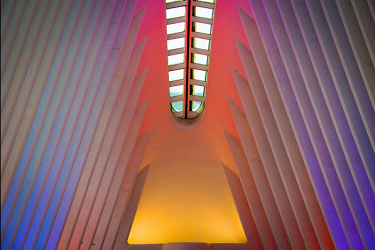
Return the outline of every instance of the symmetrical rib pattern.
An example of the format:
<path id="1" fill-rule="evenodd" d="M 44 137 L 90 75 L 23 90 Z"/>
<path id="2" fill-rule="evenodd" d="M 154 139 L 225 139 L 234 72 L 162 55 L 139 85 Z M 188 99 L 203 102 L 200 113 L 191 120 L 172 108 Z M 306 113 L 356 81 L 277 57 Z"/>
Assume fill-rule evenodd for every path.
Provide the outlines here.
<path id="1" fill-rule="evenodd" d="M 251 50 L 236 39 L 237 48 L 246 74 L 246 79 L 233 69 L 232 74 L 244 108 L 244 113 L 232 101 L 228 101 L 240 138 L 242 147 L 231 134 L 226 134 L 250 206 L 254 215 L 265 248 L 272 250 L 270 238 L 274 239 L 279 249 L 354 249 L 373 249 L 375 242 L 374 228 L 375 204 L 374 184 L 375 176 L 374 129 L 374 85 L 371 75 L 375 73 L 373 61 L 373 35 L 369 35 L 370 30 L 374 33 L 374 18 L 366 1 L 307 1 L 271 0 L 257 1 L 249 0 L 255 19 L 239 9 L 239 13 Z M 257 187 L 259 199 L 253 193 Z M 269 212 L 269 205 L 274 209 Z"/>
<path id="2" fill-rule="evenodd" d="M 102 248 L 103 243 L 111 246 L 116 242 L 112 231 L 117 231 L 119 224 L 110 221 L 119 221 L 126 205 L 123 200 L 118 198 L 125 173 L 133 169 L 127 178 L 135 179 L 147 136 L 137 142 L 138 134 L 147 106 L 147 102 L 137 107 L 147 70 L 136 76 L 141 57 L 146 43 L 146 39 L 134 45 L 146 9 L 134 14 L 137 0 L 57 1 L 21 1 L 2 1 L 1 30 L 1 192 L 1 249 L 77 249 Z M 128 183 L 127 190 L 132 190 L 133 181 Z"/>
<path id="3" fill-rule="evenodd" d="M 198 119 L 178 123 L 170 110 L 170 102 L 182 101 L 182 94 L 171 98 L 167 56 L 184 53 L 183 46 L 168 50 L 167 40 L 184 36 L 167 34 L 167 25 L 181 22 L 181 17 L 165 19 L 166 0 L 1 0 L 1 249 L 191 249 L 270 249 L 305 250 L 326 249 L 375 250 L 375 5 L 373 0 L 216 0 L 214 36 L 193 34 L 190 43 L 196 38 L 210 39 L 208 50 L 188 45 L 192 54 L 210 55 L 210 62 L 193 69 L 207 70 L 209 77 L 200 85 L 191 78 L 190 86 L 211 87 L 199 100 L 206 105 Z M 206 243 L 189 236 L 187 241 L 171 244 L 167 235 L 195 234 L 212 236 Z M 142 238 L 161 238 L 145 243 L 128 242 L 132 229 L 137 229 Z M 212 4 L 191 0 L 192 6 L 213 8 Z M 168 2 L 168 7 L 185 6 L 186 0 Z M 192 24 L 203 22 L 202 17 L 192 15 Z M 182 221 L 179 225 L 164 223 L 169 220 Z M 212 218 L 206 225 L 201 218 Z M 170 70 L 183 66 L 169 65 Z M 183 87 L 181 93 L 192 94 Z M 195 232 L 187 230 L 189 223 Z M 164 230 L 160 235 L 154 231 Z"/>

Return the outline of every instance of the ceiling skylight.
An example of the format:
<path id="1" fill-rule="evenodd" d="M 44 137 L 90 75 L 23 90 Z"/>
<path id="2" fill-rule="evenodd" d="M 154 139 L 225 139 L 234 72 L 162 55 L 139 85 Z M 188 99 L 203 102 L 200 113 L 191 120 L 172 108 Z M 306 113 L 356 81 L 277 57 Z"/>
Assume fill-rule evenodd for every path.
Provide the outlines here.
<path id="1" fill-rule="evenodd" d="M 194 95 L 204 97 L 205 93 L 205 87 L 196 85 L 192 85 L 192 95 Z"/>
<path id="2" fill-rule="evenodd" d="M 181 54 L 177 54 L 169 56 L 168 57 L 168 65 L 172 65 L 184 63 L 185 54 L 183 53 Z"/>
<path id="3" fill-rule="evenodd" d="M 195 16 L 199 17 L 212 19 L 213 17 L 213 9 L 198 7 L 194 7 L 194 12 Z"/>
<path id="4" fill-rule="evenodd" d="M 184 69 L 178 69 L 180 70 L 169 71 L 169 81 L 172 81 L 184 79 Z"/>
<path id="5" fill-rule="evenodd" d="M 187 7 L 178 7 L 176 8 L 167 9 L 166 12 L 166 18 L 168 19 L 180 17 L 185 16 L 186 8 Z"/>
<path id="6" fill-rule="evenodd" d="M 195 118 L 204 109 L 209 65 L 210 46 L 215 5 L 213 0 L 203 0 L 199 1 L 193 0 L 178 1 L 172 0 L 166 0 L 167 37 L 169 79 L 169 93 L 171 110 L 174 115 L 180 118 Z"/>
<path id="7" fill-rule="evenodd" d="M 179 95 L 183 95 L 184 91 L 184 85 L 177 85 L 179 86 L 174 86 L 169 88 L 170 93 L 170 97 L 179 96 Z"/>
<path id="8" fill-rule="evenodd" d="M 181 23 L 176 23 L 167 25 L 167 34 L 172 34 L 176 33 L 183 32 L 185 31 L 185 27 L 186 23 L 184 22 L 179 22 Z"/>
<path id="9" fill-rule="evenodd" d="M 208 56 L 206 55 L 196 54 L 192 54 L 192 62 L 197 64 L 208 65 Z"/>
<path id="10" fill-rule="evenodd" d="M 183 38 L 172 39 L 167 41 L 167 49 L 170 50 L 180 48 L 184 48 L 185 46 L 185 37 L 181 37 Z"/>
<path id="11" fill-rule="evenodd" d="M 193 31 L 206 34 L 211 34 L 211 27 L 213 27 L 209 24 L 197 22 L 194 22 L 193 25 Z"/>
<path id="12" fill-rule="evenodd" d="M 192 46 L 195 48 L 203 49 L 208 50 L 210 49 L 210 40 L 199 38 L 197 38 L 193 37 L 192 40 Z"/>
<path id="13" fill-rule="evenodd" d="M 206 81 L 207 76 L 207 72 L 202 70 L 194 69 L 192 69 L 192 79 L 203 81 Z"/>

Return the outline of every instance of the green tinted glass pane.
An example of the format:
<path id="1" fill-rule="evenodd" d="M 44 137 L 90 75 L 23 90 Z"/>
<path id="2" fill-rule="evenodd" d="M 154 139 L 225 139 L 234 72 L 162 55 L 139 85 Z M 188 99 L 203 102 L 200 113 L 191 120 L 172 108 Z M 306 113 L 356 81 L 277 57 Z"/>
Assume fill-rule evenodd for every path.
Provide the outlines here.
<path id="1" fill-rule="evenodd" d="M 209 50 L 210 48 L 210 40 L 199 38 L 197 38 L 193 37 L 192 40 L 192 44 L 194 48 Z"/>
<path id="2" fill-rule="evenodd" d="M 203 103 L 201 102 L 195 101 L 191 101 L 190 104 L 190 110 L 196 112 L 200 112 L 203 108 Z"/>
<path id="3" fill-rule="evenodd" d="M 172 97 L 182 95 L 184 94 L 184 85 L 177 85 L 179 86 L 174 86 L 169 88 L 170 93 L 170 97 Z"/>
<path id="4" fill-rule="evenodd" d="M 180 17 L 185 16 L 185 12 L 186 8 L 183 6 L 184 7 L 171 8 L 166 10 L 166 18 L 168 19 Z"/>
<path id="5" fill-rule="evenodd" d="M 166 3 L 177 2 L 181 1 L 183 0 L 166 0 Z"/>
<path id="6" fill-rule="evenodd" d="M 172 34 L 182 32 L 186 31 L 185 30 L 185 22 L 179 22 L 181 23 L 176 23 L 167 25 L 167 34 Z"/>
<path id="7" fill-rule="evenodd" d="M 175 112 L 179 112 L 183 111 L 183 101 L 179 101 L 177 102 L 173 102 L 171 103 L 172 111 Z"/>
<path id="8" fill-rule="evenodd" d="M 184 78 L 184 69 L 178 69 L 180 70 L 169 71 L 169 81 L 171 81 L 180 80 Z"/>
<path id="9" fill-rule="evenodd" d="M 168 56 L 168 65 L 172 65 L 184 63 L 185 54 L 183 53 L 181 54 L 177 54 Z"/>
<path id="10" fill-rule="evenodd" d="M 194 7 L 194 15 L 198 17 L 207 18 L 212 19 L 213 17 L 213 9 L 206 8 L 200 7 Z"/>
<path id="11" fill-rule="evenodd" d="M 192 56 L 192 62 L 197 64 L 208 65 L 208 56 L 206 55 L 197 54 L 193 53 Z"/>
<path id="12" fill-rule="evenodd" d="M 191 74 L 191 78 L 196 80 L 205 81 L 206 81 L 207 77 L 207 72 L 202 70 L 194 69 L 192 69 Z"/>
<path id="13" fill-rule="evenodd" d="M 191 85 L 192 89 L 192 95 L 199 96 L 200 96 L 204 97 L 205 95 L 205 87 L 197 85 Z"/>
<path id="14" fill-rule="evenodd" d="M 185 46 L 185 37 L 181 37 L 183 38 L 172 39 L 167 41 L 167 46 L 168 50 L 170 50 L 180 48 L 184 48 Z"/>

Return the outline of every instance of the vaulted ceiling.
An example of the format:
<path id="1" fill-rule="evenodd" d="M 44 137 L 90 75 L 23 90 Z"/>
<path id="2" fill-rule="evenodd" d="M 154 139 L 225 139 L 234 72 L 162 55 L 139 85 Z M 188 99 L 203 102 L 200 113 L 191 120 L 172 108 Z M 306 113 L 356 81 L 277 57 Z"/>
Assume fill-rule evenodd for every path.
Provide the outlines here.
<path id="1" fill-rule="evenodd" d="M 167 55 L 166 4 L 164 0 L 1 0 L 1 249 L 299 249 L 375 249 L 375 35 L 375 9 L 373 1 L 321 0 L 216 0 L 205 104 L 205 109 L 197 118 L 190 120 L 177 119 L 170 111 Z"/>

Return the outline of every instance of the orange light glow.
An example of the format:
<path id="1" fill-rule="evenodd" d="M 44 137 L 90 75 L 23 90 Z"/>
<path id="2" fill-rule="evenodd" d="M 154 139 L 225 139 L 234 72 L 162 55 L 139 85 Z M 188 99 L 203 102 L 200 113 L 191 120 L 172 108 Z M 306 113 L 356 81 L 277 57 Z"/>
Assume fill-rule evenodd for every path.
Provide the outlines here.
<path id="1" fill-rule="evenodd" d="M 128 244 L 157 244 L 177 242 L 235 243 L 243 243 L 247 241 L 230 191 L 220 164 L 199 157 L 199 152 L 190 152 L 183 156 L 184 160 L 180 161 L 179 166 L 168 164 L 156 164 L 151 167 L 128 240 Z M 190 156 L 195 154 L 196 158 Z"/>

